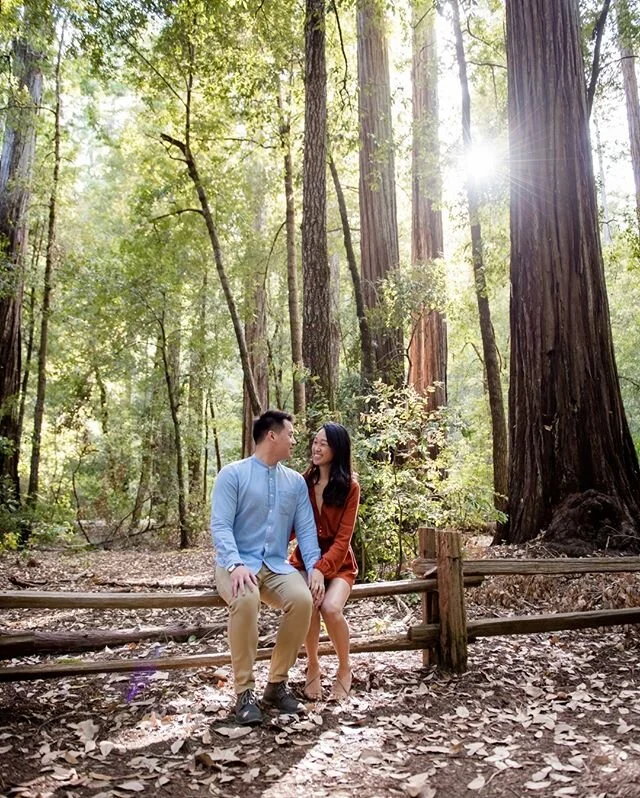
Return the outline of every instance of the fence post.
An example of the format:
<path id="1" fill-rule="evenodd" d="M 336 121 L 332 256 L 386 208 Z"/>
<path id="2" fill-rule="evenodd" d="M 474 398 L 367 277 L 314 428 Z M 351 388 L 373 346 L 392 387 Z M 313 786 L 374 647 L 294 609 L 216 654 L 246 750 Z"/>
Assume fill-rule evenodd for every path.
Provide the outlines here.
<path id="1" fill-rule="evenodd" d="M 427 527 L 420 527 L 418 530 L 418 555 L 423 558 L 428 559 L 435 560 L 436 556 L 436 532 L 435 528 Z M 439 619 L 438 599 L 438 595 L 437 591 L 428 591 L 423 593 L 421 598 L 422 616 L 423 625 L 438 623 Z M 437 664 L 438 658 L 438 653 L 437 648 L 426 648 L 422 650 L 422 657 L 423 665 L 426 666 Z"/>
<path id="2" fill-rule="evenodd" d="M 443 669 L 459 673 L 465 672 L 467 665 L 467 632 L 464 593 L 461 536 L 459 532 L 452 530 L 437 530 L 436 535 L 436 547 L 438 594 L 438 603 L 440 619 L 440 635 L 438 651 L 438 663 Z"/>

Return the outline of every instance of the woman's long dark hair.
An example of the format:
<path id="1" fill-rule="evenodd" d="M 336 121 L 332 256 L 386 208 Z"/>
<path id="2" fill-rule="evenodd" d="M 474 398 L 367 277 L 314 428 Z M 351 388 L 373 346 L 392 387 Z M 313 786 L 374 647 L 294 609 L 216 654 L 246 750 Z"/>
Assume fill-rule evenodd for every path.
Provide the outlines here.
<path id="1" fill-rule="evenodd" d="M 323 492 L 323 503 L 329 506 L 344 506 L 352 484 L 351 443 L 349 433 L 345 427 L 337 423 L 327 422 L 321 426 L 325 432 L 328 444 L 332 451 L 333 455 L 328 483 Z M 319 467 L 312 464 L 305 474 L 305 479 L 309 485 L 315 484 L 319 481 L 320 475 Z"/>

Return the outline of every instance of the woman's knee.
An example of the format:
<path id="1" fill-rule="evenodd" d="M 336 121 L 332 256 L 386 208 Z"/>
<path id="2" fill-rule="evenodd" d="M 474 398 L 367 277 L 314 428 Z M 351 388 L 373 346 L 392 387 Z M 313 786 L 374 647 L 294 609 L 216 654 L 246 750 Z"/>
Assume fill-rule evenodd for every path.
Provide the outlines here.
<path id="1" fill-rule="evenodd" d="M 323 618 L 331 620 L 338 620 L 343 614 L 343 605 L 339 602 L 337 602 L 330 597 L 325 597 L 320 609 L 321 614 Z"/>

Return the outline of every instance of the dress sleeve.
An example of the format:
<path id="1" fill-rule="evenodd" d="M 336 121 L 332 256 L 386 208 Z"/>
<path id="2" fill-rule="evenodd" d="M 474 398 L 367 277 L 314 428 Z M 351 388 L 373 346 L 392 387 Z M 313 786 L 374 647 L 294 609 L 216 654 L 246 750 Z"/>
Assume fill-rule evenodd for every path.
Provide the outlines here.
<path id="1" fill-rule="evenodd" d="M 358 483 L 353 480 L 350 491 L 341 514 L 334 540 L 315 567 L 322 572 L 326 578 L 331 579 L 336 575 L 346 559 L 356 522 L 360 495 L 360 488 Z"/>

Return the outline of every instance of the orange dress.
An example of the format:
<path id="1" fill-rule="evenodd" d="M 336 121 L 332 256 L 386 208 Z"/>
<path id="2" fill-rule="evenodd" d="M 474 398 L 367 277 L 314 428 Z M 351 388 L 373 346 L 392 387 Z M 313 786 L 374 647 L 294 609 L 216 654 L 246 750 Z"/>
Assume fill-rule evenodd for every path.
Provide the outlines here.
<path id="1" fill-rule="evenodd" d="M 323 502 L 321 513 L 316 505 L 314 485 L 309 485 L 309 496 L 313 510 L 318 536 L 321 558 L 315 567 L 322 572 L 326 579 L 340 578 L 346 580 L 352 587 L 358 572 L 357 564 L 351 543 L 357 516 L 360 494 L 359 484 L 353 480 L 345 503 L 342 507 L 330 506 Z M 299 548 L 297 545 L 290 558 L 291 565 L 299 569 L 305 569 Z"/>

